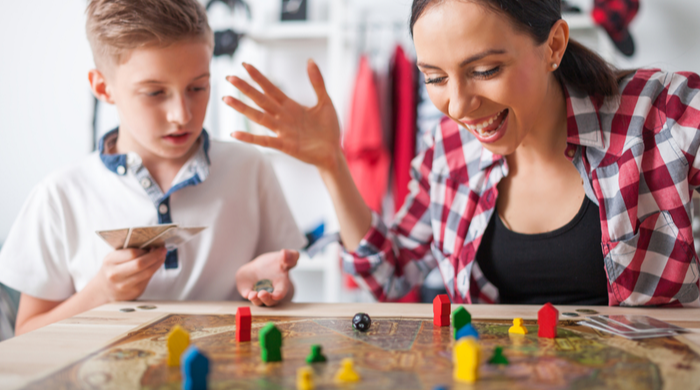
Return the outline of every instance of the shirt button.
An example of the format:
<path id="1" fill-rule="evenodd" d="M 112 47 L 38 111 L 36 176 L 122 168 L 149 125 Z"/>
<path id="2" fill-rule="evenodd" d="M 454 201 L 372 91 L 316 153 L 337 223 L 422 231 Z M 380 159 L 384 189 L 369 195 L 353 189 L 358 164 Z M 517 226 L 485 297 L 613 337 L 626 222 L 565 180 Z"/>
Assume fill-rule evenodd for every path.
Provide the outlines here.
<path id="1" fill-rule="evenodd" d="M 150 179 L 146 178 L 145 178 L 141 180 L 141 183 L 142 187 L 146 189 L 151 187 L 152 183 Z"/>
<path id="2" fill-rule="evenodd" d="M 126 168 L 123 166 L 121 165 L 117 167 L 117 173 L 120 175 L 124 175 L 126 172 Z"/>
<path id="3" fill-rule="evenodd" d="M 158 209 L 160 214 L 166 214 L 168 211 L 168 206 L 164 204 L 161 204 Z"/>
<path id="4" fill-rule="evenodd" d="M 567 152 L 567 156 L 571 158 L 573 158 L 575 154 L 575 149 L 569 149 Z"/>

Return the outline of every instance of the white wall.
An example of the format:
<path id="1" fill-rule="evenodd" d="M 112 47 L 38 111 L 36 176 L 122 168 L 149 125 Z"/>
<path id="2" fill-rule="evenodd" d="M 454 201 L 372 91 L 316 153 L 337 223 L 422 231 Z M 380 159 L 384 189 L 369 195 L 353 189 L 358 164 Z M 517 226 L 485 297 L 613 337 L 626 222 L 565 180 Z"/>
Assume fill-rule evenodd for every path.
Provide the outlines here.
<path id="1" fill-rule="evenodd" d="M 3 1 L 0 13 L 0 243 L 5 239 L 20 208 L 32 187 L 52 170 L 78 159 L 91 150 L 91 96 L 86 75 L 92 62 L 84 30 L 84 0 Z"/>

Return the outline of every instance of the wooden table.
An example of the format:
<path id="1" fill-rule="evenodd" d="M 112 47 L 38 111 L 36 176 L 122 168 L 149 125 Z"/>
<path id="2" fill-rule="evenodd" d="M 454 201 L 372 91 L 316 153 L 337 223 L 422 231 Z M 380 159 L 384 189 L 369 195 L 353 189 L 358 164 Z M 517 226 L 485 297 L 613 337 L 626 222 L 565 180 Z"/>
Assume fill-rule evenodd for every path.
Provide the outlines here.
<path id="1" fill-rule="evenodd" d="M 140 301 L 108 304 L 68 319 L 18 337 L 0 343 L 0 389 L 11 389 L 21 387 L 34 380 L 80 359 L 104 346 L 124 333 L 168 313 L 199 314 L 235 314 L 237 307 L 247 303 L 239 302 L 144 302 Z M 432 304 L 392 304 L 388 303 L 362 304 L 297 304 L 293 303 L 274 308 L 252 307 L 252 314 L 304 317 L 349 317 L 358 312 L 366 312 L 372 317 L 404 317 L 432 318 Z M 700 346 L 700 309 L 670 309 L 568 306 L 557 306 L 561 313 L 583 308 L 593 309 L 602 314 L 625 314 L 648 315 L 690 329 L 691 333 L 682 336 Z M 511 319 L 516 317 L 535 319 L 539 306 L 519 305 L 464 305 L 475 319 Z M 156 305 L 154 310 L 138 310 L 130 313 L 119 312 L 120 308 L 130 307 L 135 308 L 141 305 Z"/>

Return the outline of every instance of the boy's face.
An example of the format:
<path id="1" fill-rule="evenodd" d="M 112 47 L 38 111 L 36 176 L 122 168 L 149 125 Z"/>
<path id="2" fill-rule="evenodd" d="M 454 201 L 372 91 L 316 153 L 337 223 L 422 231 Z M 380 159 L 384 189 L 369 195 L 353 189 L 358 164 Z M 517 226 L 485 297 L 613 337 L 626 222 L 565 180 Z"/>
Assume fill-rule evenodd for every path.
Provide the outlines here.
<path id="1" fill-rule="evenodd" d="M 189 157 L 189 153 L 201 133 L 210 93 L 210 78 L 209 67 L 212 54 L 211 46 L 205 42 L 197 41 L 184 41 L 164 48 L 148 47 L 133 50 L 125 62 L 111 67 L 106 74 L 106 91 L 110 101 L 116 105 L 120 120 L 119 140 L 117 146 L 121 153 L 135 150 L 142 158 L 174 160 Z"/>

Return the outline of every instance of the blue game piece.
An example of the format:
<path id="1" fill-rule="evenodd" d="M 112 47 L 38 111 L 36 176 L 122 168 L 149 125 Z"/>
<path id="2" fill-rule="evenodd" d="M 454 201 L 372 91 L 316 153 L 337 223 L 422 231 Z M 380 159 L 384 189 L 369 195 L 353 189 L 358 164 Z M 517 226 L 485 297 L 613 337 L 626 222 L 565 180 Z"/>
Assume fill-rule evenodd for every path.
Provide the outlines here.
<path id="1" fill-rule="evenodd" d="M 448 387 L 439 385 L 435 387 L 434 386 L 433 390 L 448 390 Z"/>
<path id="2" fill-rule="evenodd" d="M 183 390 L 207 390 L 207 378 L 209 371 L 209 359 L 193 345 L 186 349 L 182 356 L 181 364 L 183 381 Z"/>
<path id="3" fill-rule="evenodd" d="M 478 340 L 479 339 L 479 335 L 477 331 L 473 326 L 471 323 L 464 326 L 458 330 L 456 336 L 456 340 L 458 340 L 464 337 L 472 337 Z"/>

